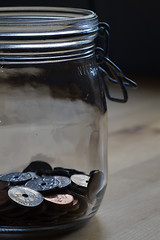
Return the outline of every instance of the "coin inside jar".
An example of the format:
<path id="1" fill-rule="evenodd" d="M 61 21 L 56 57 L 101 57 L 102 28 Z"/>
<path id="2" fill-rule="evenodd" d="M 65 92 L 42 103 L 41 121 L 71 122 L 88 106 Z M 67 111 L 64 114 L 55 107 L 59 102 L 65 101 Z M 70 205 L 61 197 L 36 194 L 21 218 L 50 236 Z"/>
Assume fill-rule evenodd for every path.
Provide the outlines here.
<path id="1" fill-rule="evenodd" d="M 82 174 L 75 174 L 71 176 L 71 181 L 75 184 L 81 187 L 83 187 L 87 188 L 90 177 L 88 175 Z"/>
<path id="2" fill-rule="evenodd" d="M 12 172 L 14 173 L 10 173 L 6 174 L 0 176 L 0 181 L 4 181 L 9 182 L 12 184 L 21 184 L 26 182 L 31 179 L 32 179 L 32 177 L 30 173 Z"/>
<path id="3" fill-rule="evenodd" d="M 70 175 L 69 171 L 64 168 L 60 167 L 55 167 L 53 171 L 52 170 L 52 175 L 57 176 L 65 176 L 70 177 Z"/>
<path id="4" fill-rule="evenodd" d="M 54 176 L 57 181 L 58 179 L 59 185 L 58 183 L 58 188 L 64 188 L 69 185 L 70 185 L 71 181 L 72 180 L 68 177 L 64 176 Z"/>
<path id="5" fill-rule="evenodd" d="M 55 189 L 57 186 L 58 188 L 59 182 L 54 176 L 48 176 L 50 177 L 39 178 L 28 181 L 25 185 L 25 186 L 35 190 L 41 192 L 49 191 Z"/>
<path id="6" fill-rule="evenodd" d="M 36 160 L 37 161 L 33 161 L 22 171 L 25 172 L 34 172 L 38 174 L 47 173 L 51 171 L 52 171 L 52 167 L 48 163 L 44 161 Z"/>
<path id="7" fill-rule="evenodd" d="M 77 210 L 78 208 L 79 210 L 79 204 L 78 199 L 74 199 L 72 207 L 69 209 L 69 212 L 72 212 Z"/>
<path id="8" fill-rule="evenodd" d="M 32 179 L 36 179 L 41 177 L 34 172 L 27 172 L 31 175 Z"/>
<path id="9" fill-rule="evenodd" d="M 97 193 L 99 192 L 103 184 L 104 176 L 103 172 L 102 172 L 98 170 L 94 170 L 96 171 L 92 171 L 90 179 L 88 183 L 87 191 L 87 195 L 90 201 L 93 202 L 96 198 Z"/>
<path id="10" fill-rule="evenodd" d="M 45 200 L 50 202 L 56 206 L 59 207 L 68 207 L 72 205 L 74 200 L 73 196 L 69 194 L 54 194 L 56 195 L 52 195 L 50 196 L 44 197 Z"/>
<path id="11" fill-rule="evenodd" d="M 16 187 L 18 186 L 10 188 L 8 192 L 8 196 L 9 196 L 11 200 L 19 204 L 20 205 L 27 207 L 35 207 L 40 205 L 43 201 L 43 196 L 38 192 L 32 189 L 24 187 Z"/>

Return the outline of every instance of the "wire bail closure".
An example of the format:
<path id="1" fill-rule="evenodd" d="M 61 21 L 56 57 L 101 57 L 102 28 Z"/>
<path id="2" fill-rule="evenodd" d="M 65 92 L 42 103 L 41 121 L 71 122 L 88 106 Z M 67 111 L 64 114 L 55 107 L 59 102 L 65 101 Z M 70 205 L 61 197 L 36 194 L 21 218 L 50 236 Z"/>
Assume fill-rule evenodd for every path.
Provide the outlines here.
<path id="1" fill-rule="evenodd" d="M 126 87 L 135 88 L 137 87 L 137 84 L 133 81 L 125 76 L 119 67 L 114 64 L 109 58 L 108 55 L 109 51 L 109 34 L 110 28 L 108 24 L 100 21 L 99 26 L 99 32 L 98 36 L 103 40 L 103 46 L 101 47 L 96 47 L 95 51 L 99 69 L 103 77 L 103 82 L 106 94 L 108 98 L 109 99 L 113 101 L 123 103 L 127 102 L 128 98 L 128 95 Z M 110 91 L 108 86 L 108 82 L 110 82 L 120 86 L 122 91 L 123 97 L 119 98 L 111 96 Z"/>

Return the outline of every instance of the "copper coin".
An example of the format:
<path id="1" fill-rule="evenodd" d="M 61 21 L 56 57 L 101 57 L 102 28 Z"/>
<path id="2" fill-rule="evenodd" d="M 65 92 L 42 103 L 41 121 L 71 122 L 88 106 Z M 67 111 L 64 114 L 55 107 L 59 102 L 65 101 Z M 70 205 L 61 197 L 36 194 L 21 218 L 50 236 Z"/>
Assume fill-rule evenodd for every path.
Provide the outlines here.
<path id="1" fill-rule="evenodd" d="M 57 195 L 53 195 L 45 197 L 44 198 L 45 200 L 50 202 L 57 206 L 58 207 L 67 207 L 72 205 L 74 200 L 73 196 L 68 194 L 55 194 Z"/>
<path id="2" fill-rule="evenodd" d="M 104 173 L 98 170 L 96 170 L 92 172 L 88 185 L 87 190 L 87 195 L 90 201 L 93 202 L 96 198 L 97 193 L 100 191 L 103 185 L 104 179 Z"/>
<path id="3" fill-rule="evenodd" d="M 73 203 L 73 207 L 74 206 L 78 204 L 78 199 L 74 199 Z"/>
<path id="4" fill-rule="evenodd" d="M 73 204 L 69 210 L 69 212 L 72 212 L 78 210 L 80 205 L 79 206 L 79 201 L 76 199 L 74 199 Z"/>
<path id="5" fill-rule="evenodd" d="M 27 207 L 35 207 L 40 205 L 43 201 L 43 196 L 38 192 L 32 189 L 24 187 L 19 187 L 15 186 L 17 187 L 13 187 L 8 191 L 8 195 L 10 198 L 12 200 L 20 205 Z"/>
<path id="6" fill-rule="evenodd" d="M 75 174 L 71 176 L 71 181 L 78 186 L 82 187 L 87 188 L 90 177 L 88 175 L 82 174 Z"/>

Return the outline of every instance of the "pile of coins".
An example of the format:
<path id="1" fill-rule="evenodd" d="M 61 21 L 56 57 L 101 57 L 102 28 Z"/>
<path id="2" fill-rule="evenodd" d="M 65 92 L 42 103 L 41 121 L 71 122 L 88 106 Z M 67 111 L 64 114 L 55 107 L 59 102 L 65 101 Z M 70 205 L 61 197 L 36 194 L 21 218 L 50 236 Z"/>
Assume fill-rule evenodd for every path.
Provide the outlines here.
<path id="1" fill-rule="evenodd" d="M 96 201 L 97 195 L 104 180 L 104 176 L 103 172 L 96 170 L 92 171 L 88 174 L 72 169 L 57 167 L 53 169 L 47 162 L 39 161 L 33 161 L 21 172 L 17 172 L 0 175 L 0 222 L 1 226 L 35 226 L 56 225 L 75 220 L 86 215 L 93 203 Z"/>

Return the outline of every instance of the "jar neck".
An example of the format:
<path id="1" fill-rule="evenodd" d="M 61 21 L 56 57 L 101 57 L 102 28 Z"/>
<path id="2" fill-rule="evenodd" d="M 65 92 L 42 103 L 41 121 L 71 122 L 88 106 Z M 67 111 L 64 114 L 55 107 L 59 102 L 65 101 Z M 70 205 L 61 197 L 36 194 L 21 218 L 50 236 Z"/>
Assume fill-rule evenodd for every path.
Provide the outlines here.
<path id="1" fill-rule="evenodd" d="M 19 64 L 35 62 L 38 63 L 64 61 L 88 57 L 94 54 L 94 39 L 96 38 L 98 29 L 98 19 L 96 14 L 91 11 L 79 9 L 38 7 L 12 7 L 10 8 L 0 8 L 0 62 L 4 64 L 8 64 L 13 62 Z"/>

